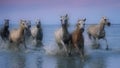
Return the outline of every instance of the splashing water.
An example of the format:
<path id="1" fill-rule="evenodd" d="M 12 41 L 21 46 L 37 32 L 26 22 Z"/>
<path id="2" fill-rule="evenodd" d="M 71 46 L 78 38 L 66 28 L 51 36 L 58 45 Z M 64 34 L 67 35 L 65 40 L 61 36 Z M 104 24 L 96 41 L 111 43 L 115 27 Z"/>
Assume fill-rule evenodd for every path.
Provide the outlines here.
<path id="1" fill-rule="evenodd" d="M 0 39 L 0 50 L 4 50 L 8 48 L 9 44 L 8 41 L 5 41 L 1 39 L 1 36 Z"/>
<path id="2" fill-rule="evenodd" d="M 50 55 L 64 55 L 65 52 L 64 49 L 60 49 L 56 43 L 52 43 L 48 45 L 46 45 L 43 47 L 45 51 L 45 54 Z"/>

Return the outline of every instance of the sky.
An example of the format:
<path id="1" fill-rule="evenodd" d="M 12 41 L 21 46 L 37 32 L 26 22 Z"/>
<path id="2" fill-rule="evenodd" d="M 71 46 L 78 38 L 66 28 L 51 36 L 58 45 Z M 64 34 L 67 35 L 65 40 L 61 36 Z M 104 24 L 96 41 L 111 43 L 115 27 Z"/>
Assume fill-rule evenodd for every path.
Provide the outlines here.
<path id="1" fill-rule="evenodd" d="M 111 23 L 116 24 L 120 24 L 120 0 L 0 0 L 0 22 L 7 18 L 8 20 L 9 18 L 12 23 L 19 23 L 17 22 L 21 19 L 31 20 L 33 24 L 34 23 L 36 19 L 40 19 L 42 24 L 60 24 L 60 16 L 67 14 L 69 15 L 69 22 L 73 24 L 77 22 L 78 19 L 84 18 L 88 19 L 86 21 L 86 23 L 90 24 L 93 23 L 99 23 L 100 20 L 102 16 L 107 16 Z"/>

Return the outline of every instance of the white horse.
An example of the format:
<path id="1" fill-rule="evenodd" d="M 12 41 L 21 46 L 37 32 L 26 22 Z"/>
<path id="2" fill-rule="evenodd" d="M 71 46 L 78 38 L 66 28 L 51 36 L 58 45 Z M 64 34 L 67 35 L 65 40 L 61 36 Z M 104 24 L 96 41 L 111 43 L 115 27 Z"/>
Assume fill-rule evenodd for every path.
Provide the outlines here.
<path id="1" fill-rule="evenodd" d="M 11 31 L 10 32 L 9 41 L 12 43 L 18 44 L 16 45 L 19 46 L 21 42 L 22 44 L 23 42 L 25 49 L 26 47 L 26 46 L 24 38 L 24 32 L 25 28 L 27 28 L 26 24 L 25 26 L 26 20 L 20 20 L 20 27 L 18 29 L 14 29 Z"/>
<path id="2" fill-rule="evenodd" d="M 68 51 L 67 47 L 69 43 L 70 38 L 69 40 L 70 37 L 68 36 L 70 36 L 68 30 L 68 15 L 66 14 L 65 16 L 61 16 L 61 28 L 56 31 L 55 32 L 55 38 L 56 42 L 61 50 L 63 48 L 67 54 Z"/>
<path id="3" fill-rule="evenodd" d="M 41 43 L 42 44 L 43 37 L 43 33 L 40 20 L 37 20 L 36 22 L 36 26 L 31 28 L 31 33 L 32 37 L 36 42 L 37 43 Z"/>
<path id="4" fill-rule="evenodd" d="M 92 25 L 88 27 L 87 32 L 90 39 L 94 38 L 93 39 L 97 42 L 97 46 L 99 44 L 98 40 L 100 39 L 104 39 L 106 42 L 106 50 L 108 50 L 108 45 L 105 33 L 105 28 L 104 30 L 105 26 L 106 25 L 110 26 L 110 22 L 109 21 L 106 17 L 102 17 L 102 18 L 99 24 L 97 25 Z"/>

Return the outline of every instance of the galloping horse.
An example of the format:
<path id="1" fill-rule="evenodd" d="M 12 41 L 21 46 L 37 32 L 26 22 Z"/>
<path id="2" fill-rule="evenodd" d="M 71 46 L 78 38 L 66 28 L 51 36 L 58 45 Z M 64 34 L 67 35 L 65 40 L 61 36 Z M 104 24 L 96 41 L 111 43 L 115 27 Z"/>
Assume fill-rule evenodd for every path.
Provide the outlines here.
<path id="1" fill-rule="evenodd" d="M 3 28 L 0 29 L 0 35 L 1 37 L 4 41 L 9 39 L 9 19 L 5 19 L 4 22 L 5 20 Z"/>
<path id="2" fill-rule="evenodd" d="M 55 32 L 55 38 L 56 42 L 61 50 L 63 47 L 65 51 L 68 55 L 68 51 L 67 46 L 69 46 L 69 39 L 70 41 L 69 37 L 70 39 L 69 35 L 70 37 L 68 30 L 68 15 L 66 14 L 65 16 L 61 16 L 61 25 L 62 27 L 56 31 Z"/>
<path id="3" fill-rule="evenodd" d="M 40 43 L 37 41 L 41 41 L 39 42 L 42 43 L 43 37 L 43 33 L 40 20 L 37 20 L 36 22 L 36 26 L 31 28 L 31 34 L 33 39 L 38 43 Z"/>
<path id="4" fill-rule="evenodd" d="M 30 31 L 31 25 L 31 21 L 28 21 L 24 24 L 28 27 L 24 30 L 25 32 L 24 31 L 25 39 L 27 39 L 31 37 L 31 29 Z"/>
<path id="5" fill-rule="evenodd" d="M 15 29 L 11 31 L 10 32 L 9 41 L 12 43 L 18 44 L 16 45 L 19 46 L 21 42 L 22 44 L 23 42 L 25 49 L 26 47 L 24 35 L 24 31 L 26 27 L 27 28 L 26 24 L 25 26 L 26 20 L 20 20 L 20 25 L 19 29 Z"/>
<path id="6" fill-rule="evenodd" d="M 90 39 L 94 38 L 93 39 L 97 42 L 97 46 L 99 44 L 98 41 L 100 39 L 104 39 L 106 42 L 106 50 L 108 50 L 108 45 L 107 40 L 105 36 L 106 36 L 105 33 L 105 28 L 104 30 L 105 26 L 105 25 L 110 26 L 110 22 L 109 21 L 106 17 L 102 17 L 101 22 L 100 20 L 100 24 L 96 25 L 92 25 L 88 27 L 87 32 Z"/>
<path id="7" fill-rule="evenodd" d="M 83 33 L 84 31 L 86 18 L 84 19 L 79 19 L 77 25 L 76 23 L 77 28 L 75 29 L 71 35 L 71 42 L 74 48 L 75 47 L 77 49 L 81 57 L 84 57 L 84 38 Z"/>

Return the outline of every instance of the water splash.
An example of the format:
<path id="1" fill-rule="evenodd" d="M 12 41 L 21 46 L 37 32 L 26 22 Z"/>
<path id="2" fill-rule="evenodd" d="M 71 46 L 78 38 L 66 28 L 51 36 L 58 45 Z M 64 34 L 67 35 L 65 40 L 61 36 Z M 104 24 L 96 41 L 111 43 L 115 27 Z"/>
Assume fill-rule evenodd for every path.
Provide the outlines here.
<path id="1" fill-rule="evenodd" d="M 48 45 L 46 45 L 43 47 L 45 51 L 45 54 L 50 55 L 64 55 L 65 52 L 64 49 L 60 49 L 56 43 L 51 43 Z"/>
<path id="2" fill-rule="evenodd" d="M 7 41 L 2 40 L 0 36 L 0 50 L 4 50 L 8 48 L 9 44 L 9 42 Z"/>

